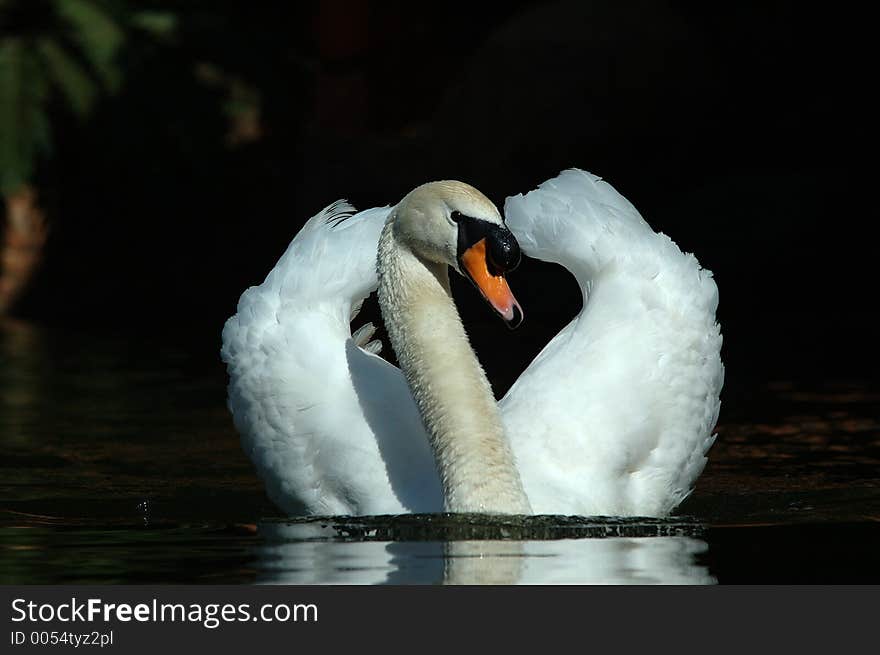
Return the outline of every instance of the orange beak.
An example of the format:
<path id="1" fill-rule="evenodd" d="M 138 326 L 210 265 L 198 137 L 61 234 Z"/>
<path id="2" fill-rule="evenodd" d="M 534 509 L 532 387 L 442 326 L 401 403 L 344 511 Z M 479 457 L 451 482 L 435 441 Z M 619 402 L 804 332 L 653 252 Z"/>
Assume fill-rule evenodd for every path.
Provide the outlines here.
<path id="1" fill-rule="evenodd" d="M 518 327 L 523 319 L 523 313 L 521 307 L 513 295 L 503 275 L 496 275 L 490 272 L 487 259 L 486 244 L 485 236 L 466 250 L 461 257 L 461 262 L 471 280 L 493 308 L 505 321 L 511 329 Z"/>

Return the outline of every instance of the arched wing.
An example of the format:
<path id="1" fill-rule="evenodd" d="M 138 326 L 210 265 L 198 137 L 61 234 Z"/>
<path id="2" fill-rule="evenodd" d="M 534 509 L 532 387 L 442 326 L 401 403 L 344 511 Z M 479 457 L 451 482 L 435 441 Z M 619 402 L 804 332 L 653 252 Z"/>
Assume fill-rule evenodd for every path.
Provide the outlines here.
<path id="1" fill-rule="evenodd" d="M 540 353 L 500 402 L 503 418 L 533 510 L 539 513 L 642 515 L 666 515 L 688 494 L 703 467 L 719 411 L 723 369 L 720 358 L 721 334 L 715 319 L 717 289 L 710 272 L 702 269 L 692 255 L 684 255 L 667 236 L 653 232 L 635 208 L 601 178 L 579 170 L 569 170 L 524 196 L 507 198 L 505 217 L 526 255 L 561 264 L 576 276 L 585 301 L 581 312 Z"/>
<path id="2" fill-rule="evenodd" d="M 290 514 L 374 514 L 440 510 L 442 506 L 439 484 L 418 412 L 401 372 L 377 355 L 378 342 L 368 343 L 373 326 L 365 326 L 352 337 L 350 323 L 363 301 L 377 286 L 375 263 L 378 239 L 389 211 L 388 207 L 358 212 L 342 200 L 330 206 L 308 221 L 262 284 L 243 292 L 236 313 L 224 326 L 222 355 L 230 376 L 228 402 L 245 451 L 251 457 L 273 501 Z"/>

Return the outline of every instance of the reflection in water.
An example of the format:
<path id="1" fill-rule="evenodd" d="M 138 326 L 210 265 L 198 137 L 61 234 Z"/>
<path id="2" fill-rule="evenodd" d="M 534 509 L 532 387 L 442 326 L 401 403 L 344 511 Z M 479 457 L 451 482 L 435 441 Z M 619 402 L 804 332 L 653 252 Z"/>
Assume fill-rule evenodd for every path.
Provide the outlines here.
<path id="1" fill-rule="evenodd" d="M 704 565 L 698 563 L 696 556 L 708 550 L 705 541 L 689 537 L 623 538 L 509 542 L 488 541 L 476 542 L 450 542 L 447 547 L 445 584 L 714 584 L 715 580 Z"/>
<path id="2" fill-rule="evenodd" d="M 33 429 L 39 418 L 39 401 L 44 393 L 51 365 L 47 360 L 46 345 L 42 333 L 21 322 L 6 318 L 0 321 L 0 391 L 0 428 L 3 445 L 7 447 L 27 447 L 34 438 L 36 430 Z"/>
<path id="3" fill-rule="evenodd" d="M 336 541 L 327 539 L 325 529 L 322 525 L 266 523 L 258 528 L 265 543 L 257 548 L 257 582 L 268 584 L 714 584 L 715 580 L 697 557 L 708 549 L 705 541 L 691 537 L 624 537 L 540 540 L 410 541 Z"/>

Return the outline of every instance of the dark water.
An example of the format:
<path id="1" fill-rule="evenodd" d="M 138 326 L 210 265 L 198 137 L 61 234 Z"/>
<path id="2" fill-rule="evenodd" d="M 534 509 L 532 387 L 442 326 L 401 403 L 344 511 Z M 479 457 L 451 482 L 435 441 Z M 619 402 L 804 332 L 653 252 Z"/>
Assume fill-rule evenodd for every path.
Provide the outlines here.
<path id="1" fill-rule="evenodd" d="M 564 517 L 511 518 L 426 516 L 286 520 L 269 504 L 243 453 L 224 405 L 225 372 L 216 357 L 219 342 L 181 344 L 175 340 L 65 334 L 7 321 L 0 330 L 0 583 L 695 583 L 879 583 L 880 574 L 880 389 L 862 381 L 806 382 L 780 381 L 727 385 L 718 439 L 697 489 L 673 518 L 665 521 Z"/>

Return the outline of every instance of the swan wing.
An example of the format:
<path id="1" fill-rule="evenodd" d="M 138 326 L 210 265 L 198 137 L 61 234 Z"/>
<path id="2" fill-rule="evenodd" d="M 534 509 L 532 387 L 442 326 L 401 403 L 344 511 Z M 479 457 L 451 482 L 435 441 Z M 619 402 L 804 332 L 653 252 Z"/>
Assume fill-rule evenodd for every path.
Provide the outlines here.
<path id="1" fill-rule="evenodd" d="M 376 255 L 379 236 L 390 210 L 386 206 L 358 213 L 347 203 L 339 200 L 306 222 L 262 284 L 248 289 L 241 295 L 236 314 L 225 323 L 221 355 L 229 372 L 228 402 L 245 451 L 254 463 L 271 499 L 289 514 L 376 514 L 439 510 L 442 506 L 439 483 L 420 417 L 401 371 L 378 356 L 379 342 L 368 342 L 374 329 L 368 324 L 352 335 L 350 324 L 364 299 L 377 288 Z"/>
<path id="2" fill-rule="evenodd" d="M 542 513 L 666 516 L 686 497 L 705 464 L 718 414 L 723 376 L 720 329 L 714 317 L 719 295 L 710 271 L 702 269 L 693 255 L 683 254 L 671 239 L 653 231 L 630 202 L 600 177 L 578 170 L 568 170 L 529 193 L 506 199 L 505 218 L 527 255 L 562 265 L 577 277 L 584 303 L 577 316 L 550 341 L 500 402 L 504 422 L 533 510 Z"/>

